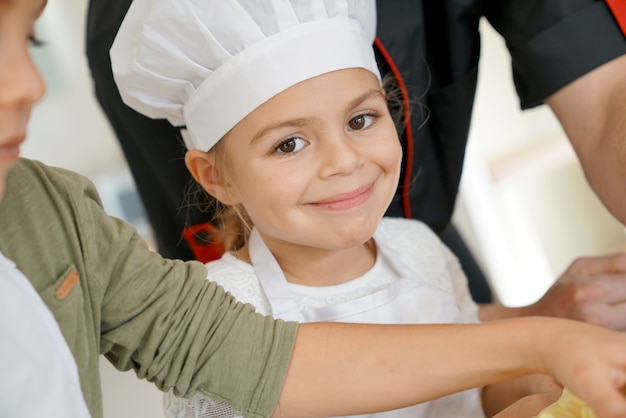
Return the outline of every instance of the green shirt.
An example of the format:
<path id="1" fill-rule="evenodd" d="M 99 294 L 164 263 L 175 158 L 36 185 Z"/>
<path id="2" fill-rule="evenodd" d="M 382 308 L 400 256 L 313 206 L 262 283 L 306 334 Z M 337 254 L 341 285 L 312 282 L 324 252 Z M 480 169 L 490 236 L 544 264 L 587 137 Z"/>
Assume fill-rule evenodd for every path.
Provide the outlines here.
<path id="1" fill-rule="evenodd" d="M 89 180 L 74 173 L 23 159 L 9 171 L 4 199 L 0 204 L 0 251 L 13 261 L 31 282 L 56 318 L 77 363 L 84 397 L 93 417 L 102 417 L 102 402 L 98 357 L 102 353 L 119 370 L 134 369 L 138 377 L 147 379 L 164 391 L 172 387 L 177 395 L 188 396 L 198 390 L 217 399 L 230 403 L 236 411 L 247 417 L 269 416 L 276 405 L 293 346 L 297 324 L 278 321 L 256 314 L 252 306 L 238 303 L 218 285 L 207 280 L 205 267 L 201 263 L 166 260 L 150 250 L 132 227 L 105 214 L 96 191 Z"/>

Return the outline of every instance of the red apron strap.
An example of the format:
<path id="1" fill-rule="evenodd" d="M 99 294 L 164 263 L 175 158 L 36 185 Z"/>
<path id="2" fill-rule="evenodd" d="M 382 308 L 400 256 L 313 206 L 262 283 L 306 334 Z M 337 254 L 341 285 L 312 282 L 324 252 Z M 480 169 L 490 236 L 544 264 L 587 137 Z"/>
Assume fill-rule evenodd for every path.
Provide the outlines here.
<path id="1" fill-rule="evenodd" d="M 605 0 L 607 4 L 611 10 L 615 18 L 623 33 L 626 35 L 626 0 Z"/>

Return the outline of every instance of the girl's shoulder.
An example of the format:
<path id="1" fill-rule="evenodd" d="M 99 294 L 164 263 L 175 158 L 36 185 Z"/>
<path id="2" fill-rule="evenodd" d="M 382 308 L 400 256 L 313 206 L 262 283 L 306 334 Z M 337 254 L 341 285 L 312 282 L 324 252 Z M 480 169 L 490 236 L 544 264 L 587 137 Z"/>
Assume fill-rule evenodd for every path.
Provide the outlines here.
<path id="1" fill-rule="evenodd" d="M 269 314 L 271 309 L 252 265 L 236 258 L 232 253 L 225 253 L 220 259 L 209 262 L 205 264 L 207 271 L 207 279 L 216 282 L 235 297 L 240 302 L 252 304 L 260 314 Z"/>

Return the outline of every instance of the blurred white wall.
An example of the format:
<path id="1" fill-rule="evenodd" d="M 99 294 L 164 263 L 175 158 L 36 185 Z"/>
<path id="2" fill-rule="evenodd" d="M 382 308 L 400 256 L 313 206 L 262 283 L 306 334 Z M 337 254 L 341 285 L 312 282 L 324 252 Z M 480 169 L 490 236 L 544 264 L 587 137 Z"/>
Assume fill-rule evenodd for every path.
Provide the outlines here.
<path id="1" fill-rule="evenodd" d="M 110 128 L 99 108 L 94 95 L 84 50 L 84 26 L 87 4 L 87 0 L 65 0 L 49 2 L 37 26 L 37 35 L 45 42 L 46 46 L 33 49 L 34 56 L 42 71 L 47 83 L 47 92 L 43 100 L 34 110 L 29 131 L 29 137 L 23 148 L 23 156 L 41 160 L 49 164 L 67 167 L 93 178 L 112 170 L 125 170 L 125 162 Z"/>
<path id="2" fill-rule="evenodd" d="M 455 219 L 478 254 L 500 299 L 510 306 L 527 303 L 537 298 L 574 257 L 625 248 L 622 227 L 601 206 L 586 184 L 570 148 L 552 114 L 545 107 L 522 113 L 519 109 L 511 81 L 508 55 L 501 41 L 489 27 L 484 26 L 484 48 L 477 99 L 459 205 Z M 28 140 L 23 148 L 24 156 L 77 171 L 96 181 L 104 195 L 111 195 L 110 184 L 126 184 L 106 179 L 129 179 L 126 164 L 116 141 L 94 98 L 84 51 L 84 29 L 87 0 L 50 1 L 38 27 L 38 36 L 47 42 L 47 46 L 34 52 L 48 83 L 48 94 L 34 112 Z M 105 418 L 152 418 L 161 416 L 161 396 L 151 384 L 136 379 L 132 372 L 122 373 L 115 371 L 103 358 L 102 363 Z"/>

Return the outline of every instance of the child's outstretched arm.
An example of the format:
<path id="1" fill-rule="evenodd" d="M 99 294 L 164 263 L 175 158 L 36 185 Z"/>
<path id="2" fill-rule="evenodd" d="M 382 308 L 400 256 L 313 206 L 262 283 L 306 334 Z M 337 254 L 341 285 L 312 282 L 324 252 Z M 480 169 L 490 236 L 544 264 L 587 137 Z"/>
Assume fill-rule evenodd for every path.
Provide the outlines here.
<path id="1" fill-rule="evenodd" d="M 292 359 L 274 417 L 308 417 L 365 413 L 393 409 L 429 400 L 455 392 L 533 373 L 547 373 L 556 377 L 561 383 L 586 401 L 598 415 L 604 418 L 626 417 L 626 399 L 619 391 L 626 383 L 626 335 L 574 321 L 548 318 L 524 318 L 477 324 L 416 325 L 304 324 L 300 326 Z"/>

